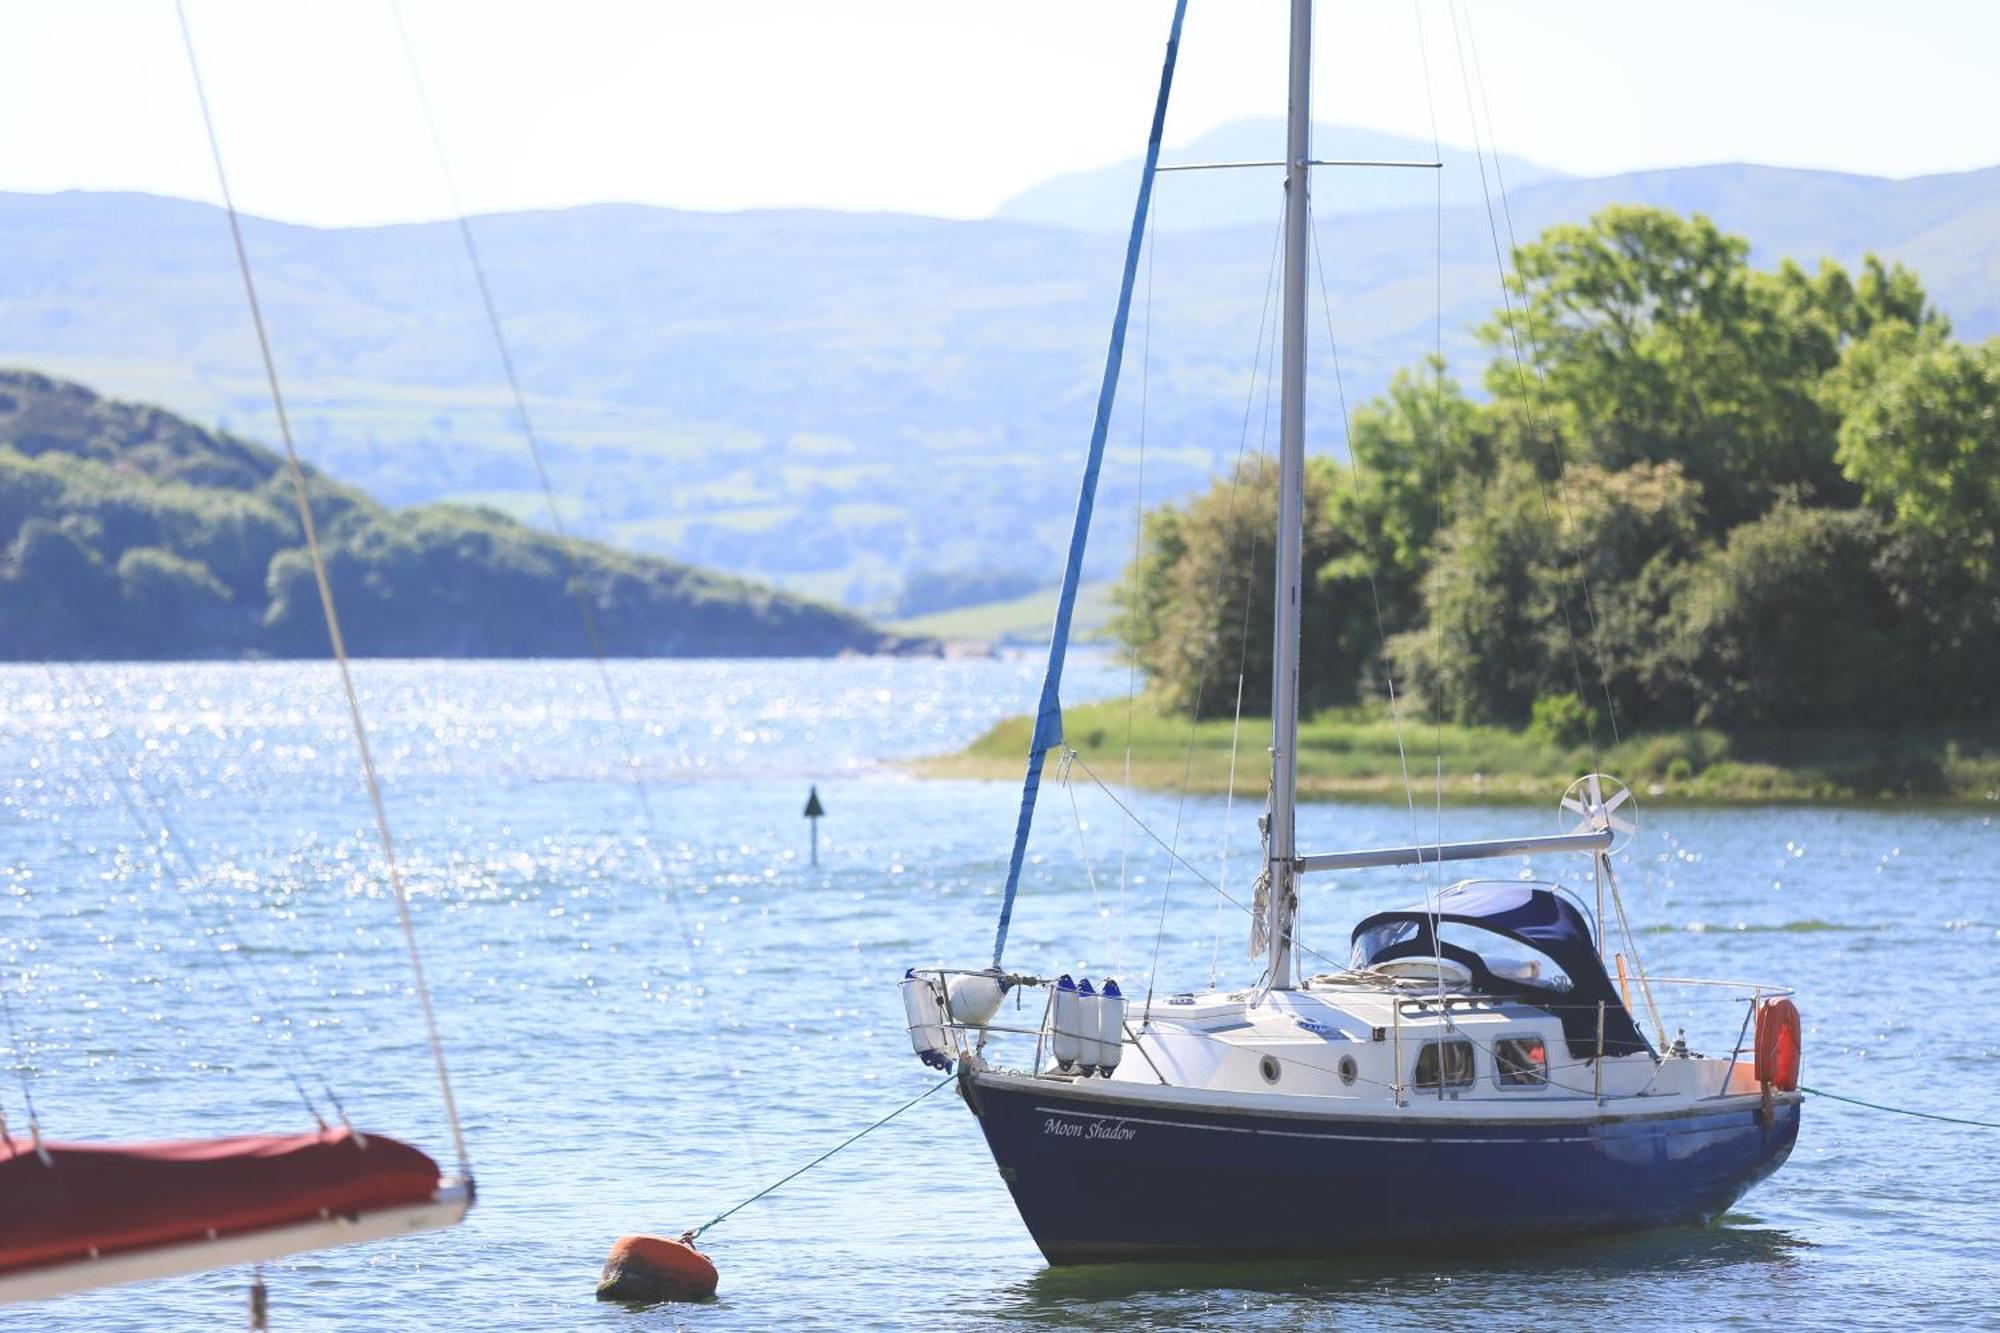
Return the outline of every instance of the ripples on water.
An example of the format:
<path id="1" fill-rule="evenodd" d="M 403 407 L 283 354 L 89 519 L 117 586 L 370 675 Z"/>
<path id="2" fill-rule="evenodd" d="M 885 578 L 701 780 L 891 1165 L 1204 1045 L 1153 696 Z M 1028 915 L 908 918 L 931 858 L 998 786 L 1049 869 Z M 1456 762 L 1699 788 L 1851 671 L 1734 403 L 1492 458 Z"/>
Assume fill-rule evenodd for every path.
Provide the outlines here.
<path id="1" fill-rule="evenodd" d="M 655 819 L 645 828 L 610 713 L 589 664 L 363 663 L 357 668 L 438 998 L 483 1200 L 457 1232 L 298 1259 L 268 1273 L 280 1329 L 1021 1327 L 1529 1327 L 1591 1319 L 1643 1327 L 1994 1325 L 2000 1135 L 1812 1103 L 1792 1162 L 1718 1228 L 1485 1253 L 1244 1266 L 1044 1269 L 966 1113 L 947 1092 L 710 1234 L 724 1290 L 714 1306 L 630 1312 L 591 1300 L 596 1269 L 615 1234 L 695 1225 L 926 1086 L 928 1073 L 908 1054 L 893 982 L 905 965 L 984 961 L 1016 803 L 1011 784 L 912 781 L 892 761 L 954 747 L 1033 697 L 1033 663 L 614 663 Z M 0 874 L 0 956 L 45 1126 L 62 1138 L 169 1137 L 308 1127 L 280 1065 L 335 1088 L 358 1123 L 449 1152 L 333 675 L 316 664 L 0 668 L 0 788 L 8 846 Z M 1872 1099 L 2000 1120 L 2000 1039 L 1974 1008 L 2000 957 L 2000 885 L 1993 814 L 1981 810 L 1649 810 L 1624 878 L 1645 961 L 1653 973 L 1788 981 L 1802 988 L 1808 1082 Z M 1113 974 L 1142 994 L 1166 892 L 1158 969 L 1163 989 L 1251 979 L 1240 917 L 1083 789 L 1081 838 L 1062 787 L 1048 787 L 1008 960 L 1025 969 Z M 0 1327 L 207 1328 L 239 1319 L 244 1275 L 183 1279 L 0 1313 Z M 1353 919 L 1419 891 L 1406 873 L 1307 885 L 1305 939 L 1338 957 Z M 107 778 L 133 761 L 203 872 L 186 890 L 162 873 Z M 1212 877 L 1222 874 L 1224 803 L 1142 793 L 1135 806 Z M 1315 848 L 1406 840 L 1410 814 L 1389 806 L 1311 805 L 1301 839 Z M 1662 1005 L 1699 1048 L 1727 1049 L 1742 1011 L 1663 989 Z M 1553 828 L 1550 808 L 1447 810 L 1447 837 Z M 819 870 L 808 868 L 800 810 L 810 781 L 828 803 Z M 1225 886 L 1242 895 L 1256 812 L 1237 806 Z M 1100 661 L 1073 672 L 1072 699 L 1121 692 L 1124 673 Z M 1283 1208 L 1367 1207 L 1367 1199 L 1276 1199 Z M 1499 1173 L 1464 1189 L 1532 1190 Z M 20 1088 L 8 1078 L 0 1102 L 18 1120 Z"/>

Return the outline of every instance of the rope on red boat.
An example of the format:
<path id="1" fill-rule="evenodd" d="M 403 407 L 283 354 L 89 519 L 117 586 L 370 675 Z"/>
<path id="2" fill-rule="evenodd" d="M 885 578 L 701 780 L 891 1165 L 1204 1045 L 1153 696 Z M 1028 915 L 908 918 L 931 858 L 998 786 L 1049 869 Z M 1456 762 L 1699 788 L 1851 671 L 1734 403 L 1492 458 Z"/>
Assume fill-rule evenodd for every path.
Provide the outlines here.
<path id="1" fill-rule="evenodd" d="M 2000 1123 L 1915 1110 L 1876 1103 L 1827 1091 L 1801 1084 L 1799 1089 L 1805 1093 L 1870 1109 L 1941 1122 L 1992 1129 L 2000 1129 Z"/>

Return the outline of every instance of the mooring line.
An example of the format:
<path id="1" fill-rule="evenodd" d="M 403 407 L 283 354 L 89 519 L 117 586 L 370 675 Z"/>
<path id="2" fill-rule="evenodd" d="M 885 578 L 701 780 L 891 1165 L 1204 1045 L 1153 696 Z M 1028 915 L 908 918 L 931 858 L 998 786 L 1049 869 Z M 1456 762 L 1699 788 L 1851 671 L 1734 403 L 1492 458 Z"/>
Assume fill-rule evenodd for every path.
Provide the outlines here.
<path id="1" fill-rule="evenodd" d="M 955 1080 L 956 1075 L 947 1075 L 922 1093 L 785 1176 L 685 1234 L 684 1239 L 693 1240 L 743 1208 L 769 1195 L 791 1181 L 825 1161 L 866 1135 L 909 1110 Z"/>
<path id="2" fill-rule="evenodd" d="M 1800 1091 L 1816 1096 L 1880 1111 L 1941 1122 L 1992 1129 L 2000 1129 L 2000 1123 L 1945 1115 L 1886 1105 L 1829 1092 L 1800 1083 Z"/>

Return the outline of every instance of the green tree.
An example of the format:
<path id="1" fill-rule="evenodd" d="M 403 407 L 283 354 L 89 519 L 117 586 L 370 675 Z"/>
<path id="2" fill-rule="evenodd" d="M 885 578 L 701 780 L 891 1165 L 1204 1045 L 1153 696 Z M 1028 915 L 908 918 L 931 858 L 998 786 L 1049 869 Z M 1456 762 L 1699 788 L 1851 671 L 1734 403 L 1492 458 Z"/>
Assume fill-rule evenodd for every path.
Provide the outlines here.
<path id="1" fill-rule="evenodd" d="M 2000 518 L 2000 338 L 1971 347 L 1895 322 L 1887 323 L 1852 348 L 1839 383 L 1847 409 L 1838 434 L 1838 460 L 1868 501 L 1890 515 L 1899 528 L 1915 531 L 1956 549 L 1970 569 L 1989 572 L 1996 564 L 1996 525 Z"/>
<path id="2" fill-rule="evenodd" d="M 1110 594 L 1114 609 L 1110 628 L 1127 653 L 1143 663 L 1161 639 L 1174 594 L 1174 573 L 1188 553 L 1184 510 L 1172 504 L 1163 504 L 1143 513 L 1138 554 Z"/>
<path id="3" fill-rule="evenodd" d="M 1245 711 L 1269 712 L 1275 569 L 1271 550 L 1278 482 L 1275 466 L 1266 459 L 1245 464 L 1234 483 L 1221 481 L 1183 506 L 1158 510 L 1145 525 L 1141 551 L 1118 596 L 1122 610 L 1118 628 L 1162 705 L 1172 711 L 1226 716 L 1234 707 L 1240 673 Z M 1304 567 L 1309 573 L 1301 593 L 1302 653 L 1311 666 L 1302 676 L 1302 705 L 1308 709 L 1350 701 L 1380 648 L 1364 646 L 1376 632 L 1365 579 L 1312 578 L 1309 572 L 1331 566 L 1354 549 L 1356 539 L 1330 522 L 1346 475 L 1332 459 L 1316 458 L 1308 461 L 1304 503 Z"/>
<path id="4" fill-rule="evenodd" d="M 1378 573 L 1412 581 L 1429 565 L 1433 543 L 1450 491 L 1479 488 L 1493 473 L 1493 444 L 1487 423 L 1441 362 L 1432 358 L 1415 370 L 1398 370 L 1385 394 L 1356 408 L 1348 432 L 1353 467 L 1350 483 L 1339 491 L 1336 522 L 1362 536 L 1354 556 Z"/>
<path id="5" fill-rule="evenodd" d="M 1819 378 L 1837 363 L 1845 343 L 1885 319 L 1938 322 L 1913 274 L 1869 257 L 1859 284 L 1830 262 L 1812 276 L 1792 264 L 1769 274 L 1750 268 L 1748 241 L 1722 232 L 1706 217 L 1685 218 L 1654 208 L 1616 206 L 1582 224 L 1554 227 L 1515 254 L 1515 319 L 1501 314 L 1479 331 L 1495 355 L 1486 378 L 1515 449 L 1549 475 L 1559 449 L 1614 470 L 1636 463 L 1678 461 L 1699 487 L 1715 533 L 1762 513 L 1785 491 L 1801 487 L 1821 499 L 1844 500 L 1849 492 L 1833 458 L 1834 418 L 1817 392 Z"/>
<path id="6" fill-rule="evenodd" d="M 1561 488 L 1543 481 L 1527 464 L 1512 460 L 1502 467 L 1479 504 L 1464 511 L 1440 536 L 1435 565 L 1421 588 L 1426 623 L 1397 637 L 1392 655 L 1408 694 L 1448 719 L 1472 723 L 1525 724 L 1538 697 L 1569 693 L 1594 703 L 1601 698 L 1607 676 L 1618 699 L 1658 657 L 1653 616 L 1611 613 L 1613 602 L 1634 584 L 1666 583 L 1661 573 L 1699 547 L 1701 512 L 1697 491 L 1676 464 L 1638 465 L 1614 473 L 1589 463 L 1575 465 Z"/>
<path id="7" fill-rule="evenodd" d="M 1692 570 L 1678 607 L 1686 677 L 1693 684 L 1696 722 L 1726 728 L 1838 721 L 1849 723 L 1891 722 L 1903 713 L 1904 691 L 1886 688 L 1904 661 L 1905 631 L 1896 601 L 1876 562 L 1889 537 L 1882 520 L 1868 510 L 1834 510 L 1786 502 L 1759 520 L 1741 526 Z"/>
<path id="8" fill-rule="evenodd" d="M 113 642 L 107 607 L 116 584 L 91 542 L 86 524 L 36 515 L 21 522 L 0 563 L 0 655 L 21 660 L 63 654 L 66 650 L 76 656 L 102 654 Z"/>
<path id="9" fill-rule="evenodd" d="M 133 547 L 121 554 L 116 569 L 122 607 L 123 636 L 152 657 L 206 657 L 232 649 L 219 621 L 233 595 L 205 564 L 160 547 Z"/>

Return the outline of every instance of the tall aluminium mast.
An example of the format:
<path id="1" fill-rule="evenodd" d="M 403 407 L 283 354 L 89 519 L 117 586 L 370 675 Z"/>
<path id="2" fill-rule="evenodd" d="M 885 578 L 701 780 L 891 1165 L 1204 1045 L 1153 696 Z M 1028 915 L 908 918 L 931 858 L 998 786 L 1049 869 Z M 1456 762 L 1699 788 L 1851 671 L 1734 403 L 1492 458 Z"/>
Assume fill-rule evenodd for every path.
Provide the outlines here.
<path id="1" fill-rule="evenodd" d="M 1311 0 L 1291 0 L 1282 316 L 1281 409 L 1272 699 L 1272 776 L 1268 844 L 1267 934 L 1269 957 L 1266 986 L 1289 990 L 1292 980 L 1292 929 L 1296 908 L 1297 843 L 1296 810 L 1306 353 L 1306 291 L 1309 217 Z"/>

